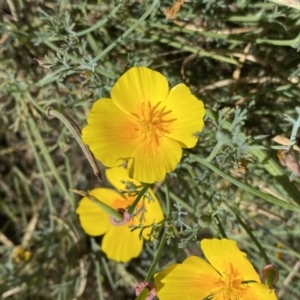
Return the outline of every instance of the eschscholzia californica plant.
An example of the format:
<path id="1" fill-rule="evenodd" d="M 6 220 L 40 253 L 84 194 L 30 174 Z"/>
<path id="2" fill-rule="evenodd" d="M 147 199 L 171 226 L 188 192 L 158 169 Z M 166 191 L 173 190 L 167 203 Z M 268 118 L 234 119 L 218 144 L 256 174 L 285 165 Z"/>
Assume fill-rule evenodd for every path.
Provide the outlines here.
<path id="1" fill-rule="evenodd" d="M 160 205 L 152 190 L 148 189 L 147 193 L 151 199 L 141 199 L 138 204 L 132 217 L 127 223 L 116 226 L 110 221 L 110 216 L 105 212 L 95 203 L 86 197 L 82 198 L 76 211 L 79 216 L 80 222 L 82 227 L 86 233 L 92 236 L 97 236 L 104 235 L 101 245 L 101 250 L 106 254 L 108 258 L 120 262 L 127 262 L 133 258 L 137 257 L 141 253 L 143 245 L 143 239 L 139 238 L 140 233 L 140 229 L 132 230 L 132 226 L 150 226 L 143 229 L 142 235 L 144 239 L 148 240 L 152 229 L 151 224 L 163 221 L 163 213 Z M 139 187 L 140 183 L 129 178 L 126 170 L 122 167 L 111 168 L 106 170 L 106 177 L 111 184 L 119 191 L 126 191 L 121 194 L 111 189 L 105 188 L 96 188 L 89 192 L 90 195 L 108 205 L 116 210 L 124 209 L 125 211 L 134 201 L 137 195 L 128 192 L 130 184 Z"/>
<path id="2" fill-rule="evenodd" d="M 274 290 L 270 289 L 265 285 L 261 283 L 259 276 L 247 258 L 246 254 L 239 250 L 235 241 L 224 239 L 203 239 L 200 243 L 203 252 L 209 263 L 199 257 L 191 256 L 186 259 L 182 264 L 173 264 L 161 272 L 155 275 L 155 280 L 158 298 L 161 300 L 188 300 L 201 299 L 224 300 L 276 300 L 277 298 Z"/>
<path id="3" fill-rule="evenodd" d="M 82 139 L 89 147 L 95 157 L 107 167 L 114 167 L 119 166 L 126 162 L 130 177 L 141 182 L 150 183 L 157 181 L 162 181 L 167 173 L 173 171 L 182 157 L 182 148 L 191 148 L 195 146 L 198 140 L 197 133 L 201 132 L 204 124 L 203 119 L 205 112 L 203 103 L 194 96 L 186 85 L 178 84 L 170 90 L 167 79 L 160 73 L 145 67 L 133 67 L 120 77 L 111 90 L 111 98 L 100 99 L 93 104 L 87 120 L 88 124 L 82 129 Z"/>

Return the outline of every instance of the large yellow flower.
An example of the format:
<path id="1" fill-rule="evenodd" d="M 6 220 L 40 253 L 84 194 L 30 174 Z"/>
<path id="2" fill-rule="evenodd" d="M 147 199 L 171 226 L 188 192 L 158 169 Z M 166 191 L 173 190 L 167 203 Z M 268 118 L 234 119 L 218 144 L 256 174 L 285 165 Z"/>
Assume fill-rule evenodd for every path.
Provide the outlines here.
<path id="1" fill-rule="evenodd" d="M 186 85 L 179 84 L 169 90 L 168 81 L 162 74 L 145 67 L 134 67 L 121 76 L 111 90 L 111 98 L 100 99 L 93 104 L 87 120 L 88 124 L 82 131 L 82 139 L 89 147 L 95 157 L 108 167 L 118 166 L 128 161 L 129 176 L 141 182 L 152 183 L 156 181 L 162 181 L 167 173 L 174 170 L 182 155 L 182 148 L 189 148 L 194 147 L 198 139 L 196 135 L 203 129 L 203 119 L 205 112 L 203 103 L 194 96 Z"/>
<path id="2" fill-rule="evenodd" d="M 76 212 L 79 214 L 81 225 L 86 233 L 92 236 L 104 235 L 101 245 L 101 250 L 106 253 L 108 258 L 120 262 L 126 262 L 140 254 L 143 246 L 143 240 L 139 238 L 140 231 L 139 229 L 132 231 L 131 226 L 150 226 L 142 231 L 142 235 L 144 239 L 148 239 L 152 229 L 151 224 L 163 221 L 163 213 L 160 205 L 152 190 L 148 189 L 147 193 L 152 198 L 151 201 L 147 199 L 141 199 L 137 206 L 133 218 L 124 225 L 114 226 L 110 221 L 110 216 L 105 212 L 95 203 L 85 197 L 80 202 Z M 132 204 L 136 197 L 126 193 L 122 195 L 113 190 L 106 188 L 99 188 L 91 190 L 89 194 L 115 209 L 125 209 Z M 126 191 L 128 187 L 126 183 L 131 182 L 138 187 L 140 183 L 129 178 L 126 170 L 122 167 L 111 168 L 106 170 L 106 177 L 111 184 L 118 190 Z"/>
<path id="3" fill-rule="evenodd" d="M 203 239 L 200 244 L 203 252 L 210 264 L 200 258 L 193 256 L 189 257 L 181 264 L 174 264 L 154 276 L 157 288 L 157 295 L 160 300 L 201 300 L 205 299 L 222 300 L 277 300 L 274 290 L 267 289 L 267 286 L 261 283 L 258 275 L 244 253 L 239 250 L 235 241 L 224 239 Z"/>

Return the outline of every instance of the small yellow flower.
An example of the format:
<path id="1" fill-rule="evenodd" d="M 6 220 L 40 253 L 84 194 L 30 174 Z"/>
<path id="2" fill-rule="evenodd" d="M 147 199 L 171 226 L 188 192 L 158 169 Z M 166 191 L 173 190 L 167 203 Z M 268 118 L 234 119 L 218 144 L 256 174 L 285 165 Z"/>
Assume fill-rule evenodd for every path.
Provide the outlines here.
<path id="1" fill-rule="evenodd" d="M 275 291 L 270 289 L 265 285 L 261 283 L 260 278 L 247 258 L 246 254 L 240 251 L 237 246 L 235 241 L 224 239 L 205 239 L 200 242 L 203 253 L 210 264 L 200 258 L 193 256 L 189 257 L 181 264 L 174 264 L 154 276 L 157 289 L 157 295 L 160 300 L 187 300 L 202 299 L 225 300 L 276 300 Z"/>
<path id="2" fill-rule="evenodd" d="M 22 246 L 18 246 L 14 248 L 13 257 L 14 262 L 17 264 L 21 263 L 22 261 L 25 262 L 30 260 L 31 256 L 31 252 L 27 250 Z"/>
<path id="3" fill-rule="evenodd" d="M 194 96 L 186 85 L 178 84 L 170 90 L 167 79 L 161 74 L 146 67 L 133 67 L 120 77 L 111 90 L 111 98 L 100 99 L 93 104 L 87 120 L 88 124 L 82 131 L 82 139 L 89 147 L 95 157 L 108 167 L 117 167 L 128 161 L 129 176 L 141 182 L 150 183 L 157 181 L 162 181 L 167 173 L 173 171 L 180 160 L 182 155 L 182 148 L 193 148 L 198 140 L 196 134 L 203 130 L 203 119 L 205 112 L 203 103 Z"/>
<path id="4" fill-rule="evenodd" d="M 141 199 L 136 208 L 133 218 L 123 225 L 115 226 L 110 222 L 110 216 L 106 213 L 95 203 L 90 200 L 86 197 L 82 198 L 77 209 L 81 225 L 86 233 L 92 236 L 104 235 L 101 245 L 101 250 L 106 253 L 108 258 L 120 262 L 127 262 L 141 253 L 143 245 L 143 240 L 139 238 L 140 229 L 132 230 L 131 226 L 150 226 L 142 231 L 142 235 L 144 239 L 149 239 L 152 228 L 150 225 L 155 222 L 158 223 L 163 220 L 163 213 L 160 205 L 152 190 L 148 189 L 147 193 L 152 198 L 151 201 L 147 199 Z M 126 192 L 122 195 L 111 189 L 105 188 L 97 188 L 88 193 L 114 209 L 125 209 L 133 203 L 136 197 Z M 111 168 L 106 170 L 106 177 L 111 184 L 118 190 L 127 191 L 129 181 L 136 186 L 140 186 L 140 183 L 129 178 L 126 170 L 122 167 Z"/>

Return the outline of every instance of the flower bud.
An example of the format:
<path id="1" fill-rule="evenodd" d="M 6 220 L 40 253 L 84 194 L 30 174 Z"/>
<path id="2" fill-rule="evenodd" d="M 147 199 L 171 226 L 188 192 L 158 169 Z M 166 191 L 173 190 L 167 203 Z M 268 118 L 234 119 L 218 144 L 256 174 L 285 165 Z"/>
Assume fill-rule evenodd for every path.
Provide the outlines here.
<path id="1" fill-rule="evenodd" d="M 205 214 L 199 217 L 201 218 L 198 219 L 198 223 L 202 228 L 206 228 L 206 227 L 210 226 L 210 225 L 212 221 L 212 219 L 210 215 L 207 215 Z"/>
<path id="2" fill-rule="evenodd" d="M 279 273 L 277 267 L 271 264 L 269 264 L 265 266 L 262 271 L 263 280 L 266 286 L 270 288 L 278 281 Z"/>

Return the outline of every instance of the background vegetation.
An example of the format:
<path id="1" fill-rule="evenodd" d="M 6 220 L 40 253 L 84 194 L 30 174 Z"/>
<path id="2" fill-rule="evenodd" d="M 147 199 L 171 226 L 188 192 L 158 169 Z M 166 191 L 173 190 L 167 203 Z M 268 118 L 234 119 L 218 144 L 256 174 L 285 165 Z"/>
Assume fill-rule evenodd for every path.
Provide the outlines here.
<path id="1" fill-rule="evenodd" d="M 204 101 L 209 113 L 198 146 L 189 152 L 200 158 L 209 158 L 217 171 L 185 156 L 180 166 L 166 179 L 166 184 L 153 186 L 164 206 L 166 194 L 171 198 L 173 215 L 177 230 L 166 246 L 158 269 L 172 262 L 181 261 L 189 254 L 201 255 L 197 241 L 204 237 L 220 236 L 220 223 L 228 236 L 238 241 L 259 271 L 265 265 L 260 253 L 246 231 L 250 229 L 266 251 L 271 261 L 279 268 L 280 276 L 276 287 L 280 299 L 299 299 L 300 256 L 299 221 L 299 179 L 287 180 L 292 171 L 280 167 L 272 139 L 275 135 L 285 135 L 288 139 L 298 128 L 296 106 L 300 104 L 299 89 L 300 10 L 266 1 L 186 0 L 178 11 L 169 9 L 176 3 L 172 0 L 160 1 L 53 1 L 9 0 L 1 1 L 0 44 L 0 226 L 0 294 L 4 299 L 135 299 L 134 288 L 145 276 L 155 254 L 157 243 L 147 245 L 141 256 L 126 265 L 108 261 L 98 246 L 100 238 L 92 239 L 83 233 L 75 211 L 79 198 L 70 192 L 70 188 L 86 190 L 107 184 L 98 182 L 76 142 L 58 119 L 48 120 L 45 111 L 50 106 L 67 114 L 82 127 L 93 102 L 102 97 L 109 97 L 110 89 L 121 74 L 133 65 L 145 65 L 166 74 L 172 86 L 180 82 L 186 83 L 195 95 Z M 220 175 L 219 170 L 262 193 L 281 199 L 290 206 L 279 205 L 247 190 L 243 186 L 237 187 L 230 179 Z M 285 118 L 285 113 L 294 119 L 294 123 Z M 200 230 L 197 220 L 202 219 Z"/>

